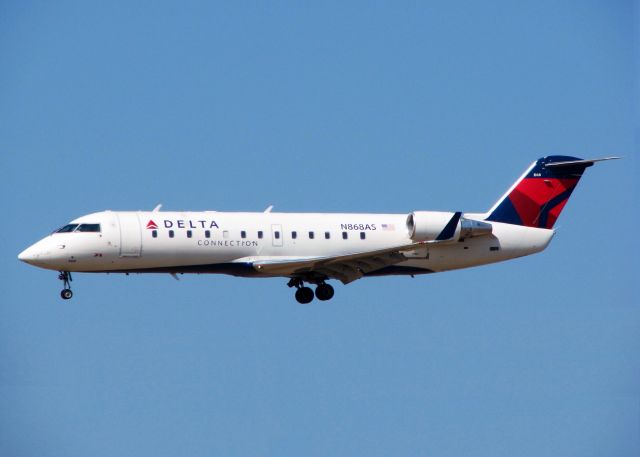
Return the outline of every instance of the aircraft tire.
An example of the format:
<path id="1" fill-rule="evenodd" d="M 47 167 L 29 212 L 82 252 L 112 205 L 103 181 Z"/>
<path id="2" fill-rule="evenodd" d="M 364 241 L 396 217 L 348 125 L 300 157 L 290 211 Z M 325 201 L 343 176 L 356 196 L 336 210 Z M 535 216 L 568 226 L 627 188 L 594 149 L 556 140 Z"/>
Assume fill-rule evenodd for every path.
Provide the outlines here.
<path id="1" fill-rule="evenodd" d="M 307 287 L 301 287 L 296 290 L 295 297 L 298 302 L 302 304 L 306 304 L 310 303 L 313 299 L 314 298 L 314 294 L 311 288 Z"/>
<path id="2" fill-rule="evenodd" d="M 60 294 L 61 298 L 65 300 L 71 299 L 73 295 L 73 293 L 70 289 L 66 289 L 66 288 L 62 290 Z"/>
<path id="3" fill-rule="evenodd" d="M 324 301 L 330 300 L 334 295 L 334 289 L 331 285 L 324 283 L 319 285 L 318 285 L 317 289 L 316 287 L 315 295 L 319 300 Z"/>

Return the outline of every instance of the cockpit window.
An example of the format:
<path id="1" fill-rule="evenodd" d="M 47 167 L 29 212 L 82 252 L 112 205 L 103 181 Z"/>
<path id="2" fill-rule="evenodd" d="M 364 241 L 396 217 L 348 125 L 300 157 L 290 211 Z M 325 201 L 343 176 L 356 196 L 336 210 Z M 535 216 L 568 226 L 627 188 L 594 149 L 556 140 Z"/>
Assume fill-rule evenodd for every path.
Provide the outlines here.
<path id="1" fill-rule="evenodd" d="M 78 226 L 80 224 L 68 224 L 57 230 L 55 233 L 66 233 L 74 231 Z"/>
<path id="2" fill-rule="evenodd" d="M 101 232 L 100 224 L 90 224 L 85 223 L 81 224 L 70 224 L 66 225 L 54 232 L 55 233 L 59 233 L 82 232 Z"/>
<path id="3" fill-rule="evenodd" d="M 74 231 L 81 232 L 100 232 L 100 224 L 84 224 L 84 223 L 79 225 L 79 227 Z"/>

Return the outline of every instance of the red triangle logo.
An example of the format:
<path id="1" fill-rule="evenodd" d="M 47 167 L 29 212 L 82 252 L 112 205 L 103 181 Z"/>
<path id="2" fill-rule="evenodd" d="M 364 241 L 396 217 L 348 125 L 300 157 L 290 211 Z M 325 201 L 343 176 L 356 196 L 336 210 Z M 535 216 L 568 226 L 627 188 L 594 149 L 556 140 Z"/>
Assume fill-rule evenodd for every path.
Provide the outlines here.
<path id="1" fill-rule="evenodd" d="M 149 221 L 146 226 L 147 229 L 157 229 L 158 227 L 156 223 L 152 220 L 149 220 Z"/>

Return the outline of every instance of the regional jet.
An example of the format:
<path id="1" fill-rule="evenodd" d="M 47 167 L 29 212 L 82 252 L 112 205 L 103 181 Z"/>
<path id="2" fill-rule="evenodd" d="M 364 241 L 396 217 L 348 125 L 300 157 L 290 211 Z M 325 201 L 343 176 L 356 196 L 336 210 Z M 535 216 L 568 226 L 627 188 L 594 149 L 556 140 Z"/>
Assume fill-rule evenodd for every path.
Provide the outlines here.
<path id="1" fill-rule="evenodd" d="M 565 156 L 548 156 L 535 161 L 495 204 L 486 213 L 415 211 L 408 214 L 322 213 L 277 213 L 268 208 L 263 212 L 169 212 L 160 210 L 160 205 L 152 211 L 102 211 L 77 218 L 21 252 L 17 259 L 35 266 L 57 271 L 64 287 L 60 294 L 64 300 L 73 296 L 70 286 L 72 272 L 111 273 L 167 273 L 174 276 L 185 273 L 215 273 L 254 278 L 283 277 L 290 288 L 295 288 L 295 298 L 300 303 L 310 303 L 314 298 L 323 301 L 333 298 L 334 289 L 327 281 L 338 280 L 345 284 L 370 276 L 427 274 L 494 263 L 540 252 L 548 246 L 555 232 L 553 227 L 586 168 L 597 162 L 618 158 L 584 159 Z"/>

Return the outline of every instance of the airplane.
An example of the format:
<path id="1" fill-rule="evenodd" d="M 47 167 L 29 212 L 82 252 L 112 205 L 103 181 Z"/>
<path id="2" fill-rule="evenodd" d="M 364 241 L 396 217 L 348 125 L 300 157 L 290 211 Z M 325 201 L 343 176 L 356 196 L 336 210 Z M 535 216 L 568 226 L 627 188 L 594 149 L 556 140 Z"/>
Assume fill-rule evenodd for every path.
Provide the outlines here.
<path id="1" fill-rule="evenodd" d="M 321 301 L 331 300 L 335 289 L 326 281 L 339 280 L 345 285 L 363 277 L 391 275 L 418 275 L 491 264 L 540 252 L 547 247 L 555 233 L 553 227 L 586 168 L 597 162 L 619 158 L 582 159 L 568 156 L 547 156 L 532 163 L 499 200 L 485 213 L 414 211 L 407 214 L 324 213 L 275 213 L 271 206 L 263 212 L 166 212 L 159 205 L 152 211 L 102 211 L 77 218 L 19 253 L 18 260 L 44 269 L 57 270 L 64 287 L 60 294 L 66 301 L 73 296 L 70 285 L 73 273 L 168 273 L 174 276 L 185 273 L 214 273 L 253 278 L 285 277 L 299 304 L 309 303 L 315 298 Z M 316 285 L 314 292 L 308 284 Z"/>

